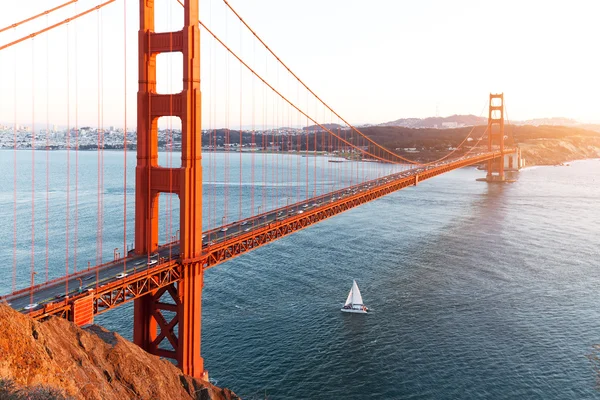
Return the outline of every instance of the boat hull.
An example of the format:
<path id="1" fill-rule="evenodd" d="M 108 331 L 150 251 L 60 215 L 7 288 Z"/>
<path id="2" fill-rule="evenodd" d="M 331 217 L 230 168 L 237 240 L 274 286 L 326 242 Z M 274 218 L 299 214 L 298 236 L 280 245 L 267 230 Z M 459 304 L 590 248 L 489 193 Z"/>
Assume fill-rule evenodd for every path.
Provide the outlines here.
<path id="1" fill-rule="evenodd" d="M 341 311 L 344 312 L 351 313 L 355 313 L 366 314 L 367 312 L 367 311 L 360 309 L 342 308 Z"/>

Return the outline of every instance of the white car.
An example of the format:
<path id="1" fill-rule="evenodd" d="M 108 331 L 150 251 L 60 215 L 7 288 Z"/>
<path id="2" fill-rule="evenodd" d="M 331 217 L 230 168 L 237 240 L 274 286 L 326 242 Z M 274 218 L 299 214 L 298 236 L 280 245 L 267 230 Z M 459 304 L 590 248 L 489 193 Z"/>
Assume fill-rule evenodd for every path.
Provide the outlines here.
<path id="1" fill-rule="evenodd" d="M 147 266 L 151 266 L 157 264 L 158 262 L 157 260 L 153 259 L 151 260 L 147 263 Z"/>
<path id="2" fill-rule="evenodd" d="M 228 229 L 228 227 L 224 227 L 219 231 L 224 232 L 226 232 Z"/>
<path id="3" fill-rule="evenodd" d="M 26 310 L 31 310 L 36 308 L 37 306 L 38 308 L 38 303 L 32 303 L 27 305 L 23 308 Z"/>
<path id="4" fill-rule="evenodd" d="M 117 280 L 118 279 L 121 279 L 127 276 L 128 276 L 128 274 L 123 272 L 116 275 Z"/>
<path id="5" fill-rule="evenodd" d="M 241 224 L 239 225 L 244 226 L 248 224 L 248 223 L 247 219 L 246 221 L 241 222 Z"/>

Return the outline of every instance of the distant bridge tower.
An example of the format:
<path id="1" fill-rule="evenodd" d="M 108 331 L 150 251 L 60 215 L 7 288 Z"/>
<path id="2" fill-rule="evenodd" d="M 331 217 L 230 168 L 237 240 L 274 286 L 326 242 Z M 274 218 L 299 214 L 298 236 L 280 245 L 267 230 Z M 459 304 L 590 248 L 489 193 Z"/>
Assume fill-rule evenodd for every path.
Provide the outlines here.
<path id="1" fill-rule="evenodd" d="M 137 254 L 147 254 L 155 252 L 158 247 L 158 202 L 160 193 L 177 193 L 180 200 L 180 260 L 182 267 L 182 278 L 179 284 L 161 288 L 135 300 L 134 307 L 134 342 L 150 353 L 175 360 L 184 373 L 199 378 L 206 377 L 200 352 L 201 336 L 201 299 L 203 283 L 203 269 L 199 261 L 202 250 L 202 199 L 200 63 L 198 16 L 198 0 L 184 0 L 184 29 L 174 32 L 155 33 L 154 28 L 155 15 L 154 0 L 140 0 L 139 61 L 139 83 L 138 98 L 135 233 L 135 250 Z M 182 165 L 178 168 L 163 168 L 158 165 L 158 148 L 157 127 L 158 117 L 175 116 L 181 118 L 182 136 Z M 183 91 L 175 94 L 157 94 L 156 89 L 156 58 L 159 53 L 181 52 L 183 56 Z M 170 296 L 169 301 L 160 301 L 165 296 Z M 169 319 L 167 313 L 175 316 Z"/>
<path id="2" fill-rule="evenodd" d="M 487 129 L 488 133 L 488 151 L 492 151 L 494 145 L 498 145 L 501 152 L 504 152 L 504 106 L 503 93 L 499 94 L 494 94 L 490 93 L 488 125 Z M 505 163 L 504 157 L 498 157 L 497 159 L 488 161 L 487 168 L 487 172 L 486 181 L 504 181 Z"/>

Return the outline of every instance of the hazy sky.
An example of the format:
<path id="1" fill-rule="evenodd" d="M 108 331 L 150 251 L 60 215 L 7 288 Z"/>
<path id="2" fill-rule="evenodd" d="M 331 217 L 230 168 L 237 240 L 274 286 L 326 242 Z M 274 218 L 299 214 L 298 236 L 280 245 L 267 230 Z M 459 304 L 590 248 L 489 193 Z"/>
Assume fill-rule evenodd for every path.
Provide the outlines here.
<path id="1" fill-rule="evenodd" d="M 386 122 L 400 118 L 458 114 L 482 114 L 489 92 L 504 92 L 509 119 L 561 116 L 586 121 L 600 121 L 600 54 L 598 49 L 600 4 L 599 0 L 545 1 L 424 0 L 416 1 L 386 0 L 229 0 L 237 10 L 289 67 L 342 116 L 353 124 Z M 79 124 L 123 126 L 125 97 L 127 92 L 127 126 L 136 126 L 138 0 L 118 0 L 100 12 L 94 12 L 71 24 L 0 52 L 0 122 L 12 123 L 16 109 L 18 123 L 45 122 L 47 110 L 49 124 L 73 124 L 76 116 Z M 303 124 L 305 119 L 287 116 L 281 102 L 246 72 L 202 31 L 202 56 L 203 126 L 248 126 L 253 122 Z M 221 0 L 200 0 L 201 19 L 273 83 L 316 118 L 330 122 L 326 112 L 307 97 L 241 27 L 234 16 L 225 9 Z M 79 0 L 76 4 L 33 23 L 0 34 L 0 45 L 98 4 L 102 0 Z M 65 0 L 22 0 L 1 8 L 0 28 L 63 2 Z M 158 69 L 160 91 L 179 91 L 181 60 L 176 56 L 161 56 Z M 176 0 L 158 0 L 157 30 L 175 30 L 181 26 L 182 11 Z M 124 7 L 127 11 L 127 89 L 124 85 Z M 281 106 L 278 117 L 264 116 Z M 98 51 L 98 30 L 102 40 Z"/>

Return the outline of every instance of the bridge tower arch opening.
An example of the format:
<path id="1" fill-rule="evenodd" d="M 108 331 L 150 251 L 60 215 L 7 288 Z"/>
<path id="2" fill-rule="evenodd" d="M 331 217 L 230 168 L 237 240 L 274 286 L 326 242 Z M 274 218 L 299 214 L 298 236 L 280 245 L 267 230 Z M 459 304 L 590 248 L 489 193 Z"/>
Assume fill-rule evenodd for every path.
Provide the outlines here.
<path id="1" fill-rule="evenodd" d="M 139 82 L 137 102 L 137 143 L 135 234 L 135 250 L 137 254 L 152 254 L 158 250 L 158 202 L 160 193 L 176 193 L 180 198 L 180 259 L 182 278 L 178 283 L 149 293 L 134 301 L 134 342 L 150 353 L 175 360 L 184 373 L 199 378 L 206 378 L 200 350 L 201 338 L 201 304 L 203 281 L 203 267 L 200 262 L 202 249 L 202 179 L 201 156 L 201 118 L 199 8 L 197 0 L 184 0 L 184 26 L 180 31 L 155 33 L 155 0 L 140 0 L 140 27 L 138 39 L 139 67 Z M 158 165 L 158 118 L 168 116 L 180 117 L 181 121 L 181 166 L 177 168 L 165 168 Z M 158 53 L 179 52 L 183 55 L 183 89 L 179 94 L 158 94 L 156 86 L 156 60 Z M 173 301 L 165 302 L 160 300 L 169 295 Z"/>
<path id="2" fill-rule="evenodd" d="M 488 151 L 493 151 L 494 146 L 498 146 L 500 152 L 504 153 L 504 141 L 505 137 L 504 120 L 504 98 L 503 93 L 497 94 L 490 93 L 489 104 L 489 111 L 487 131 L 488 135 Z M 486 181 L 505 181 L 505 157 L 503 156 L 487 162 L 487 172 Z"/>

